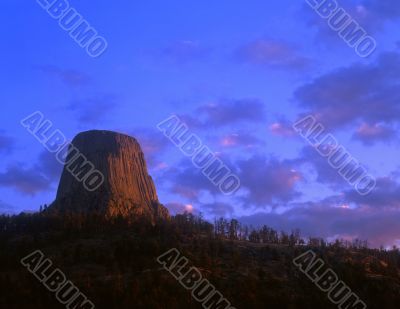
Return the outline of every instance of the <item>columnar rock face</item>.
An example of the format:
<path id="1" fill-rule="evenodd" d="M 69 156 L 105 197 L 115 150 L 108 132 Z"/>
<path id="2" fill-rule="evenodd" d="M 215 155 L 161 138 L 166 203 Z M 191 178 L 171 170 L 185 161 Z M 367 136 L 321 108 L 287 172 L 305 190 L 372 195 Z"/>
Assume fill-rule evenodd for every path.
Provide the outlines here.
<path id="1" fill-rule="evenodd" d="M 52 209 L 64 212 L 92 212 L 104 214 L 108 217 L 119 216 L 145 216 L 153 222 L 159 218 L 164 219 L 169 218 L 168 210 L 160 204 L 153 181 L 148 173 L 143 153 L 139 144 L 133 137 L 109 131 L 100 131 L 94 130 L 78 134 L 71 143 L 104 177 L 104 181 L 96 190 L 90 191 L 84 183 L 75 177 L 79 169 L 79 163 L 83 162 L 82 156 L 80 162 L 72 160 L 75 152 L 71 151 L 66 161 L 58 189 L 56 200 L 52 205 Z M 81 166 L 81 173 L 77 175 L 84 178 L 86 170 Z"/>

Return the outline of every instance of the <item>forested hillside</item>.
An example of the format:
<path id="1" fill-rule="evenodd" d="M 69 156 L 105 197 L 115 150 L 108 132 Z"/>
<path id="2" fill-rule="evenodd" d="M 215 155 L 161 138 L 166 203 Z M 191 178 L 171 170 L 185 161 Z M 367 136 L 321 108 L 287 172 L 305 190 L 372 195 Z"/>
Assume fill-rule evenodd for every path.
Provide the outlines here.
<path id="1" fill-rule="evenodd" d="M 275 231 L 267 227 L 256 229 L 241 226 L 237 221 L 216 220 L 214 225 L 190 214 L 179 215 L 154 225 L 149 222 L 123 218 L 107 220 L 100 216 L 71 215 L 63 217 L 46 215 L 42 213 L 33 215 L 5 216 L 0 217 L 0 289 L 8 293 L 0 292 L 0 308 L 63 308 L 53 295 L 30 273 L 21 265 L 20 260 L 33 251 L 40 250 L 99 308 L 202 308 L 191 296 L 157 261 L 157 257 L 172 248 L 178 249 L 231 303 L 236 308 L 336 308 L 320 290 L 292 263 L 294 258 L 309 249 L 313 249 L 370 308 L 397 308 L 400 300 L 400 279 L 399 275 L 400 255 L 398 250 L 368 249 L 365 242 L 359 241 L 352 244 L 340 241 L 330 244 L 320 239 L 302 239 L 299 230 L 288 234 Z"/>

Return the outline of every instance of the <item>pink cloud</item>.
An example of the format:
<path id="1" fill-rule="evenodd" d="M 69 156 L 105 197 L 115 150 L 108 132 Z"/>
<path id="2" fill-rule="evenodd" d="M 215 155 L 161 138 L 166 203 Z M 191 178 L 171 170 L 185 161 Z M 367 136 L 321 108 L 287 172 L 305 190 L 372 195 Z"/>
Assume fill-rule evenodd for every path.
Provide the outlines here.
<path id="1" fill-rule="evenodd" d="M 189 213 L 193 213 L 195 210 L 193 205 L 189 204 L 184 204 L 176 202 L 172 202 L 165 205 L 173 215 L 185 213 L 185 212 Z"/>
<path id="2" fill-rule="evenodd" d="M 295 136 L 295 133 L 291 126 L 286 123 L 280 122 L 276 122 L 272 124 L 271 124 L 269 128 L 270 132 L 274 135 L 277 136 L 286 137 L 290 137 Z"/>
<path id="3" fill-rule="evenodd" d="M 377 141 L 387 141 L 395 137 L 396 135 L 396 131 L 391 128 L 387 126 L 385 126 L 381 124 L 373 124 L 363 123 L 357 130 L 353 137 L 361 141 L 365 144 L 367 145 L 372 144 Z"/>
<path id="4" fill-rule="evenodd" d="M 227 148 L 232 147 L 242 147 L 251 148 L 261 144 L 263 142 L 256 137 L 246 133 L 240 134 L 234 133 L 236 134 L 233 134 L 227 135 L 222 138 L 219 143 L 220 145 Z"/>

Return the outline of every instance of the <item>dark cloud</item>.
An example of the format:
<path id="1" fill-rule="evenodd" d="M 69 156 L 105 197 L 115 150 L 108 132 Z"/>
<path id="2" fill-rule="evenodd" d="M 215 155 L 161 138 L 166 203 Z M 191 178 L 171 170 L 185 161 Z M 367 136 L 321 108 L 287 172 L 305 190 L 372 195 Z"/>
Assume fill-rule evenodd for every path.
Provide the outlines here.
<path id="1" fill-rule="evenodd" d="M 276 203 L 289 202 L 302 194 L 295 189 L 297 184 L 302 178 L 302 174 L 295 169 L 295 164 L 290 161 L 283 161 L 273 158 L 268 158 L 256 155 L 246 160 L 230 161 L 228 157 L 221 154 L 218 157 L 225 163 L 240 180 L 241 184 L 241 193 L 238 192 L 234 197 L 245 207 L 261 207 L 274 206 Z M 183 160 L 178 166 L 167 170 L 163 175 L 162 179 L 171 183 L 170 191 L 183 197 L 197 202 L 201 193 L 207 193 L 215 196 L 222 195 L 218 187 L 213 184 L 201 171 L 195 167 L 187 160 Z"/>
<path id="2" fill-rule="evenodd" d="M 284 230 L 289 231 L 295 228 L 300 228 L 303 232 L 303 236 L 309 236 L 329 238 L 343 238 L 350 239 L 359 238 L 368 240 L 375 247 L 382 245 L 388 246 L 400 241 L 400 230 L 397 222 L 400 218 L 400 184 L 391 176 L 378 178 L 376 188 L 367 196 L 360 195 L 352 189 L 334 196 L 329 197 L 317 202 L 295 203 L 290 203 L 286 205 L 289 209 L 281 213 L 258 213 L 240 218 L 243 223 L 259 226 L 265 224 L 270 226 L 278 230 Z"/>
<path id="3" fill-rule="evenodd" d="M 51 181 L 40 171 L 35 168 L 26 168 L 16 165 L 12 165 L 7 168 L 5 172 L 0 173 L 0 185 L 6 187 L 10 187 L 24 194 L 31 195 L 33 196 L 39 192 L 44 191 L 51 189 Z"/>
<path id="4" fill-rule="evenodd" d="M 91 79 L 88 75 L 82 72 L 75 70 L 66 70 L 59 68 L 56 66 L 49 65 L 47 66 L 41 66 L 40 65 L 39 70 L 47 74 L 52 77 L 56 77 L 57 78 L 67 85 L 71 87 L 77 87 L 84 86 L 90 83 Z"/>
<path id="5" fill-rule="evenodd" d="M 364 196 L 360 195 L 355 191 L 348 191 L 345 196 L 348 201 L 355 203 L 359 205 L 380 209 L 390 208 L 394 208 L 400 210 L 400 185 L 390 176 L 386 177 L 376 178 L 376 186 L 370 194 Z"/>
<path id="6" fill-rule="evenodd" d="M 139 128 L 130 131 L 129 133 L 138 140 L 144 153 L 146 158 L 146 162 L 147 162 L 150 168 L 155 168 L 159 167 L 162 162 L 161 157 L 165 152 L 172 144 L 165 136 L 155 129 Z"/>
<path id="7" fill-rule="evenodd" d="M 322 202 L 308 205 L 299 205 L 281 214 L 271 213 L 257 213 L 250 216 L 240 218 L 240 221 L 257 226 L 265 224 L 270 226 L 278 230 L 283 230 L 290 231 L 291 229 L 300 228 L 303 236 L 352 239 L 357 238 L 368 240 L 373 247 L 386 246 L 391 245 L 400 239 L 400 232 L 398 223 L 400 219 L 400 210 L 376 210 L 362 207 L 354 209 L 349 208 L 345 205 L 333 207 Z"/>
<path id="8" fill-rule="evenodd" d="M 168 180 L 172 184 L 170 190 L 172 193 L 177 194 L 185 198 L 197 201 L 202 191 L 208 192 L 214 195 L 217 194 L 221 194 L 218 187 L 213 184 L 204 174 L 202 174 L 201 170 L 192 165 L 192 164 L 189 160 L 183 160 L 175 167 L 171 168 L 166 171 L 162 177 L 164 180 Z"/>
<path id="9" fill-rule="evenodd" d="M 217 202 L 214 203 L 200 204 L 200 211 L 205 212 L 208 216 L 215 217 L 225 217 L 230 216 L 234 213 L 234 209 L 233 206 L 227 203 Z"/>
<path id="10" fill-rule="evenodd" d="M 248 43 L 237 50 L 237 55 L 240 60 L 257 65 L 265 66 L 273 69 L 296 70 L 302 70 L 306 69 L 310 66 L 311 62 L 309 58 L 302 56 L 298 53 L 299 48 L 285 42 L 269 39 L 260 39 L 255 41 Z"/>
<path id="11" fill-rule="evenodd" d="M 206 193 L 214 196 L 219 195 L 223 195 L 220 190 L 220 188 L 212 183 L 202 172 L 202 170 L 194 166 L 190 158 L 187 158 L 182 160 L 177 164 L 164 170 L 162 176 L 159 177 L 160 181 L 171 184 L 170 185 L 169 191 L 182 197 L 195 201 L 199 201 L 201 194 Z M 225 166 L 229 168 L 233 174 L 237 175 L 238 171 L 237 166 L 230 159 L 230 157 L 221 153 L 214 153 L 215 157 L 221 160 Z"/>
<path id="12" fill-rule="evenodd" d="M 294 96 L 303 108 L 306 108 L 310 113 L 314 114 L 319 121 L 326 126 L 336 128 L 351 124 L 356 121 L 360 121 L 370 123 L 389 123 L 398 122 L 400 118 L 400 94 L 398 90 L 400 83 L 400 54 L 394 52 L 382 54 L 375 64 L 354 64 L 346 68 L 342 68 L 317 78 L 311 82 L 302 86 L 295 91 Z"/>
<path id="13" fill-rule="evenodd" d="M 300 166 L 311 167 L 314 169 L 310 170 L 311 175 L 314 171 L 316 174 L 316 183 L 327 185 L 330 189 L 337 190 L 354 190 L 356 193 L 354 186 L 358 177 L 365 174 L 373 175 L 368 166 L 363 163 L 361 159 L 356 158 L 352 156 L 351 152 L 345 152 L 347 148 L 340 148 L 338 152 L 331 156 L 333 166 L 331 166 L 329 158 L 323 156 L 314 148 L 310 146 L 307 146 L 302 149 L 300 156 L 294 161 Z M 341 175 L 341 173 L 348 177 L 349 181 Z"/>
<path id="14" fill-rule="evenodd" d="M 182 175 L 187 175 L 192 178 L 183 181 L 183 184 L 178 184 L 174 183 L 170 189 L 171 193 L 176 194 L 184 198 L 195 201 L 198 201 L 201 190 L 214 190 L 206 183 L 199 178 L 200 174 L 194 171 L 193 170 L 191 174 L 188 169 L 187 171 L 182 171 L 181 175 L 177 175 L 177 177 L 182 177 Z"/>
<path id="15" fill-rule="evenodd" d="M 184 123 L 190 127 L 190 128 L 205 129 L 207 128 L 207 124 L 202 121 L 199 116 L 199 115 L 194 116 L 189 114 L 181 114 L 183 115 L 179 115 L 179 119 Z"/>
<path id="16" fill-rule="evenodd" d="M 353 138 L 362 142 L 365 146 L 369 146 L 373 145 L 378 142 L 386 142 L 394 140 L 398 137 L 397 131 L 390 127 L 380 124 L 373 124 L 363 123 L 357 130 L 354 134 Z"/>
<path id="17" fill-rule="evenodd" d="M 4 173 L 0 173 L 0 185 L 13 188 L 21 193 L 34 196 L 37 193 L 52 189 L 54 184 L 55 184 L 59 181 L 64 166 L 56 160 L 55 154 L 49 152 L 45 150 L 40 153 L 40 154 L 36 163 L 30 168 L 15 164 L 9 166 Z"/>
<path id="18" fill-rule="evenodd" d="M 75 101 L 70 104 L 67 109 L 74 112 L 78 121 L 83 125 L 87 124 L 88 125 L 96 124 L 104 121 L 110 114 L 118 105 L 116 101 L 116 96 L 111 94 L 101 94 L 96 96 L 90 97 L 84 100 Z"/>
<path id="19" fill-rule="evenodd" d="M 17 214 L 18 212 L 15 206 L 13 206 L 0 200 L 0 215 L 5 214 L 11 215 L 12 214 Z"/>
<path id="20" fill-rule="evenodd" d="M 249 159 L 237 162 L 237 167 L 240 171 L 238 175 L 241 182 L 242 188 L 247 189 L 248 192 L 244 199 L 245 207 L 252 205 L 259 207 L 271 206 L 271 204 L 278 202 L 288 202 L 301 195 L 296 189 L 296 185 L 302 178 L 301 173 L 295 169 L 295 165 L 291 162 L 286 160 L 282 161 L 274 158 L 268 159 L 264 156 L 259 156 L 255 155 Z"/>
<path id="21" fill-rule="evenodd" d="M 396 19 L 400 16 L 398 3 L 394 4 L 396 0 L 351 0 L 338 2 L 340 8 L 344 8 L 350 16 L 349 21 L 354 20 L 370 35 L 374 36 L 380 33 L 387 21 Z M 332 30 L 328 24 L 328 19 L 321 18 L 319 14 L 312 9 L 307 3 L 302 6 L 302 12 L 307 25 L 316 29 L 316 44 L 322 44 L 327 48 L 338 47 L 347 48 L 347 46 L 339 35 L 337 31 Z"/>
<path id="22" fill-rule="evenodd" d="M 316 182 L 327 185 L 331 188 L 336 190 L 345 188 L 350 186 L 346 180 L 339 174 L 338 170 L 330 165 L 327 158 L 320 155 L 317 150 L 310 146 L 307 146 L 302 149 L 300 156 L 296 161 L 299 164 L 310 164 L 314 168 L 317 175 Z"/>
<path id="23" fill-rule="evenodd" d="M 15 146 L 15 142 L 14 138 L 11 137 L 0 131 L 0 153 L 4 154 L 8 154 L 12 152 L 14 150 Z"/>
<path id="24" fill-rule="evenodd" d="M 61 178 L 61 174 L 63 169 L 63 164 L 57 161 L 54 153 L 51 153 L 45 150 L 39 155 L 38 162 L 34 168 L 36 170 L 43 174 L 48 180 L 52 182 L 57 181 Z"/>
<path id="25" fill-rule="evenodd" d="M 265 104 L 260 100 L 256 98 L 230 99 L 223 98 L 207 104 L 202 105 L 195 109 L 192 113 L 182 114 L 178 115 L 182 122 L 186 123 L 190 128 L 197 129 L 210 129 L 247 123 L 248 124 L 259 124 L 266 121 L 266 115 Z"/>
<path id="26" fill-rule="evenodd" d="M 177 202 L 166 203 L 165 205 L 169 210 L 172 215 L 181 214 L 186 212 L 198 214 L 202 214 L 209 219 L 223 217 L 230 217 L 234 212 L 234 207 L 230 204 L 221 202 L 207 203 L 201 203 L 197 202 L 195 205 L 190 204 L 186 204 Z"/>

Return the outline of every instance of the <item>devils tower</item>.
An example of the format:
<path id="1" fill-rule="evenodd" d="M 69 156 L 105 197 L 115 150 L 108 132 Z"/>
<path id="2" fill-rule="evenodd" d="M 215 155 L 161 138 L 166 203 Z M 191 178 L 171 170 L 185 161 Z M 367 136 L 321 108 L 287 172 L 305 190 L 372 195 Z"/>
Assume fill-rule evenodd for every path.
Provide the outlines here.
<path id="1" fill-rule="evenodd" d="M 60 212 L 99 213 L 109 217 L 121 216 L 144 217 L 154 222 L 155 220 L 169 218 L 168 210 L 160 204 L 152 178 L 148 173 L 144 155 L 138 142 L 133 137 L 115 132 L 100 130 L 93 130 L 78 134 L 72 141 L 73 148 L 78 150 L 81 155 L 100 172 L 104 179 L 99 187 L 92 191 L 87 189 L 83 182 L 76 178 L 71 171 L 73 164 L 75 152 L 69 151 L 59 185 L 55 202 L 51 206 L 52 210 Z"/>

